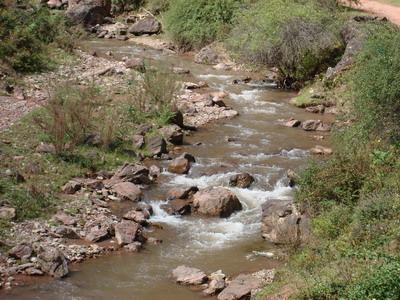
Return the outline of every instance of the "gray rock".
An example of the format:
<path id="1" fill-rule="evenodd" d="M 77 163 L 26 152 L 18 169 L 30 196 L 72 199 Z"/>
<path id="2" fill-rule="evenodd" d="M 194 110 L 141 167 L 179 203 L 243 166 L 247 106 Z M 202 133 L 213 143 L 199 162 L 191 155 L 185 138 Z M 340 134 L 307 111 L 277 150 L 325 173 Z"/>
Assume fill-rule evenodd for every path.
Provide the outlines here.
<path id="1" fill-rule="evenodd" d="M 15 208 L 11 207 L 4 206 L 0 207 L 0 219 L 8 220 L 12 220 L 13 219 L 16 217 L 16 212 Z"/>
<path id="2" fill-rule="evenodd" d="M 151 155 L 154 156 L 159 156 L 162 154 L 168 153 L 167 152 L 166 141 L 160 136 L 156 136 L 145 139 L 147 140 L 146 142 L 147 148 Z"/>
<path id="3" fill-rule="evenodd" d="M 77 24 L 82 24 L 86 26 L 100 24 L 104 23 L 106 17 L 110 16 L 111 8 L 111 0 L 83 0 L 79 1 L 75 0 L 69 0 L 68 8 L 66 12 L 66 16 L 70 19 L 72 23 Z"/>
<path id="4" fill-rule="evenodd" d="M 182 145 L 184 135 L 182 129 L 177 125 L 174 124 L 172 125 L 165 126 L 160 129 L 160 132 L 164 138 L 166 140 L 171 143 L 175 145 Z"/>
<path id="5" fill-rule="evenodd" d="M 99 215 L 96 219 L 86 222 L 85 226 L 84 227 L 85 234 L 85 238 L 87 241 L 94 242 L 98 242 L 102 241 L 111 237 L 114 231 L 113 228 L 113 224 L 112 220 L 108 217 L 104 215 Z"/>
<path id="6" fill-rule="evenodd" d="M 234 278 L 222 292 L 218 295 L 217 300 L 234 300 L 249 299 L 253 291 L 265 286 L 265 285 L 273 282 L 274 276 L 274 270 L 263 270 L 250 274 L 241 274 Z"/>
<path id="7" fill-rule="evenodd" d="M 40 266 L 42 271 L 48 274 L 53 277 L 60 278 L 65 277 L 69 273 L 67 261 L 62 252 L 55 248 L 51 247 L 45 247 L 38 255 L 38 262 Z"/>
<path id="8" fill-rule="evenodd" d="M 36 150 L 34 150 L 38 153 L 50 154 L 54 154 L 56 153 L 56 149 L 54 145 L 53 144 L 41 143 L 36 147 Z"/>
<path id="9" fill-rule="evenodd" d="M 66 194 L 74 194 L 79 191 L 82 187 L 82 186 L 81 182 L 75 180 L 71 180 L 65 184 L 62 188 L 62 192 Z"/>
<path id="10" fill-rule="evenodd" d="M 8 255 L 11 257 L 18 259 L 27 258 L 31 257 L 33 250 L 31 246 L 27 244 L 22 243 L 22 244 L 17 245 L 11 249 L 9 250 Z"/>
<path id="11" fill-rule="evenodd" d="M 298 211 L 291 200 L 267 200 L 262 206 L 262 235 L 265 240 L 277 244 L 297 244 L 305 242 L 309 239 L 310 233 L 310 225 L 309 219 Z"/>
<path id="12" fill-rule="evenodd" d="M 140 19 L 135 23 L 131 26 L 129 28 L 128 32 L 135 35 L 152 34 L 156 34 L 160 32 L 161 28 L 161 24 L 158 20 L 153 17 L 148 16 L 142 19 Z"/>
<path id="13" fill-rule="evenodd" d="M 178 267 L 172 271 L 172 275 L 176 282 L 180 284 L 187 285 L 200 285 L 206 282 L 207 280 L 207 275 L 202 271 L 196 268 L 194 268 L 188 267 L 183 265 Z"/>

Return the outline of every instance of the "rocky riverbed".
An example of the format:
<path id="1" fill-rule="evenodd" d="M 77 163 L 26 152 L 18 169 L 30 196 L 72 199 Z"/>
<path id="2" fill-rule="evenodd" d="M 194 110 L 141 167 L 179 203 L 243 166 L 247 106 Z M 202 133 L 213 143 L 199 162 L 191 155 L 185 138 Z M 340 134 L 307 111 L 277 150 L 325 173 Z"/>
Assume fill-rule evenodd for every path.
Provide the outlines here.
<path id="1" fill-rule="evenodd" d="M 293 208 L 290 203 L 294 175 L 287 177 L 287 169 L 298 169 L 310 154 L 329 154 L 326 138 L 330 129 L 331 118 L 318 108 L 307 111 L 291 107 L 288 102 L 294 93 L 278 90 L 269 76 L 241 72 L 229 66 L 229 61 L 217 59 L 206 49 L 196 57 L 196 62 L 205 62 L 212 65 L 194 64 L 191 57 L 182 57 L 160 46 L 155 49 L 140 46 L 125 39 L 111 39 L 85 42 L 77 53 L 77 62 L 64 65 L 52 73 L 26 77 L 26 88 L 18 92 L 21 98 L 36 104 L 47 102 L 47 82 L 74 78 L 81 86 L 94 82 L 117 95 L 126 92 L 126 81 L 141 72 L 145 63 L 157 67 L 161 61 L 171 72 L 183 76 L 177 107 L 181 113 L 181 120 L 172 126 L 160 129 L 161 135 L 150 139 L 146 135 L 149 129 L 146 125 L 133 141 L 150 146 L 152 159 L 147 159 L 140 163 L 128 163 L 113 172 L 99 172 L 88 177 L 71 178 L 60 192 L 71 201 L 47 221 L 28 221 L 14 225 L 9 245 L 12 249 L 1 258 L 1 271 L 4 288 L 20 283 L 19 275 L 66 277 L 72 264 L 113 252 L 124 253 L 137 252 L 144 247 L 144 254 L 132 254 L 119 261 L 120 256 L 110 255 L 98 262 L 98 268 L 106 270 L 108 263 L 114 261 L 122 270 L 124 264 L 134 260 L 139 267 L 122 282 L 136 281 L 137 285 L 133 289 L 140 299 L 156 299 L 155 293 L 150 291 L 150 286 L 154 286 L 156 292 L 166 288 L 179 299 L 197 298 L 198 294 L 174 288 L 170 281 L 170 271 L 181 265 L 205 268 L 210 276 L 195 268 L 195 273 L 201 274 L 201 288 L 206 295 L 220 294 L 219 299 L 239 299 L 271 281 L 281 254 L 274 244 L 300 242 L 307 237 L 307 218 Z M 72 297 L 85 294 L 81 288 L 75 288 L 81 277 L 90 278 L 97 267 L 87 262 L 78 267 L 80 275 L 67 276 L 59 288 Z M 8 296 L 12 299 L 23 299 L 25 293 L 42 293 L 44 288 L 49 299 L 57 297 L 51 282 L 12 291 Z M 129 288 L 117 290 L 100 284 L 104 279 L 97 274 L 99 284 L 87 283 L 86 290 L 102 291 L 104 300 L 116 292 L 121 300 L 131 292 Z M 32 105 L 16 111 L 2 126 L 6 128 L 36 105 Z M 51 145 L 39 145 L 38 153 L 51 151 Z M 209 253 L 224 255 L 224 259 L 210 258 Z M 113 272 L 111 282 L 118 282 L 118 272 Z M 260 245 L 262 231 L 268 243 Z M 231 275 L 215 273 L 219 268 Z M 177 282 L 187 281 L 181 278 L 174 272 Z M 245 288 L 237 282 L 249 281 Z M 17 97 L 16 89 L 10 97 Z M 237 266 L 228 266 L 236 260 Z M 249 275 L 237 275 L 245 271 Z"/>

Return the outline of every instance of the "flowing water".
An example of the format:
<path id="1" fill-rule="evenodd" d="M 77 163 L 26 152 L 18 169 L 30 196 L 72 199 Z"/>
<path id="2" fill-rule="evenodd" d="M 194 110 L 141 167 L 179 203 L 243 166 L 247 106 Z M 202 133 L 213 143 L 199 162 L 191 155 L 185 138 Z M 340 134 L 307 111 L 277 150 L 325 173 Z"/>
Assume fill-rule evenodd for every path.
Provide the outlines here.
<path id="1" fill-rule="evenodd" d="M 295 169 L 304 165 L 309 155 L 308 149 L 318 144 L 324 145 L 325 141 L 316 142 L 312 136 L 316 134 L 281 126 L 278 120 L 293 117 L 301 120 L 327 117 L 309 114 L 290 105 L 288 100 L 296 94 L 263 86 L 231 85 L 233 79 L 255 74 L 247 74 L 231 71 L 216 71 L 212 67 L 194 64 L 190 59 L 125 42 L 97 40 L 85 43 L 83 48 L 96 50 L 99 54 L 112 51 L 115 57 L 138 56 L 148 59 L 149 64 L 162 64 L 190 69 L 192 78 L 187 79 L 206 81 L 212 89 L 228 92 L 230 97 L 224 101 L 240 113 L 238 117 L 213 123 L 185 138 L 184 150 L 194 155 L 197 161 L 188 175 L 162 174 L 161 183 L 146 194 L 146 201 L 150 201 L 156 211 L 151 221 L 162 224 L 165 229 L 155 232 L 164 242 L 157 246 L 148 245 L 145 250 L 137 254 L 121 253 L 88 261 L 74 267 L 74 271 L 66 279 L 38 283 L 11 291 L 6 295 L 0 295 L 9 299 L 120 299 L 161 300 L 206 299 L 199 293 L 175 284 L 169 276 L 172 269 L 181 264 L 196 267 L 208 272 L 222 269 L 228 276 L 243 272 L 275 267 L 282 263 L 277 260 L 254 254 L 267 251 L 279 254 L 279 249 L 261 239 L 260 228 L 261 204 L 270 199 L 288 199 L 293 196 L 284 179 L 288 168 Z M 229 176 L 241 172 L 250 172 L 257 180 L 250 189 L 231 188 L 243 204 L 243 210 L 226 219 L 169 216 L 159 208 L 168 188 L 180 186 L 197 186 L 201 188 L 212 186 L 228 186 Z M 227 137 L 234 138 L 234 142 L 227 142 Z"/>

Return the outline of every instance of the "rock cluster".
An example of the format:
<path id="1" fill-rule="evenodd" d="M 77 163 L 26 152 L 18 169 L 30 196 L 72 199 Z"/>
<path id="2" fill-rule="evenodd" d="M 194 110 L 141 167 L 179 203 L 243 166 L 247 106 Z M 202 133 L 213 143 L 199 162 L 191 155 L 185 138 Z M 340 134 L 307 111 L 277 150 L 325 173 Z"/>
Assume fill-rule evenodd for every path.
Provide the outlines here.
<path id="1" fill-rule="evenodd" d="M 7 286 L 11 285 L 9 278 L 19 274 L 30 275 L 47 275 L 59 278 L 68 275 L 68 263 L 73 262 L 78 262 L 120 249 L 137 252 L 147 240 L 156 244 L 161 241 L 153 240 L 145 234 L 144 227 L 152 225 L 149 221 L 153 207 L 141 201 L 141 189 L 147 184 L 151 183 L 153 179 L 150 174 L 150 169 L 138 164 L 125 164 L 113 173 L 99 172 L 95 178 L 75 178 L 64 185 L 63 190 L 67 197 L 71 197 L 70 202 L 55 214 L 51 220 L 27 221 L 13 225 L 10 235 L 12 246 L 4 260 L 0 260 L 0 277 Z M 108 207 L 114 201 L 125 201 L 130 203 L 130 209 L 121 217 L 114 214 Z M 77 197 L 72 197 L 74 193 Z"/>
<path id="2" fill-rule="evenodd" d="M 246 274 L 241 274 L 231 279 L 227 278 L 225 274 L 220 270 L 217 271 L 207 276 L 207 274 L 199 269 L 182 265 L 172 271 L 172 278 L 179 284 L 190 286 L 196 286 L 201 288 L 202 292 L 205 296 L 217 296 L 218 300 L 232 300 L 249 299 L 259 289 L 273 282 L 275 274 L 275 270 L 268 270 L 264 269 L 254 273 Z"/>

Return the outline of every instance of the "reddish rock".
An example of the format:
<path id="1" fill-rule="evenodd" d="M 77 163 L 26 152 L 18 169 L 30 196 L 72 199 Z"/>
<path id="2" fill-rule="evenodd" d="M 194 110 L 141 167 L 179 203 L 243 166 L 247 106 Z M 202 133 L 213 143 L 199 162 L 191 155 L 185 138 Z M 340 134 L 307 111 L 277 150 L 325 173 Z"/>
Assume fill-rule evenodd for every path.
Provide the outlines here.
<path id="1" fill-rule="evenodd" d="M 54 215 L 54 219 L 59 222 L 67 226 L 72 226 L 77 224 L 78 220 L 78 219 L 69 215 L 62 211 L 61 211 Z"/>
<path id="2" fill-rule="evenodd" d="M 172 271 L 172 275 L 176 282 L 180 284 L 187 285 L 200 285 L 206 282 L 207 280 L 207 275 L 202 271 L 196 268 L 194 268 L 188 267 L 183 265 L 178 267 Z"/>
<path id="3" fill-rule="evenodd" d="M 118 245 L 122 246 L 123 245 L 127 245 L 133 243 L 140 233 L 140 228 L 141 228 L 139 224 L 135 222 L 127 220 L 122 220 L 121 222 L 115 225 L 115 237 L 117 241 Z"/>
<path id="4" fill-rule="evenodd" d="M 221 187 L 210 187 L 212 188 L 207 188 L 196 193 L 193 197 L 193 204 L 194 208 L 198 213 L 209 216 L 228 217 L 234 212 L 243 208 L 238 198 L 229 190 L 225 188 Z"/>
<path id="5" fill-rule="evenodd" d="M 167 200 L 182 199 L 187 199 L 193 196 L 199 190 L 197 187 L 193 186 L 194 187 L 182 188 L 174 188 L 170 189 L 167 193 Z"/>
<path id="6" fill-rule="evenodd" d="M 128 200 L 136 202 L 141 200 L 142 194 L 142 192 L 140 188 L 136 185 L 130 182 L 121 182 L 112 186 L 112 191 L 119 197 L 124 200 Z"/>
<path id="7" fill-rule="evenodd" d="M 297 127 L 301 125 L 301 122 L 298 120 L 292 118 L 292 119 L 289 120 L 284 123 L 284 126 L 292 128 Z"/>

